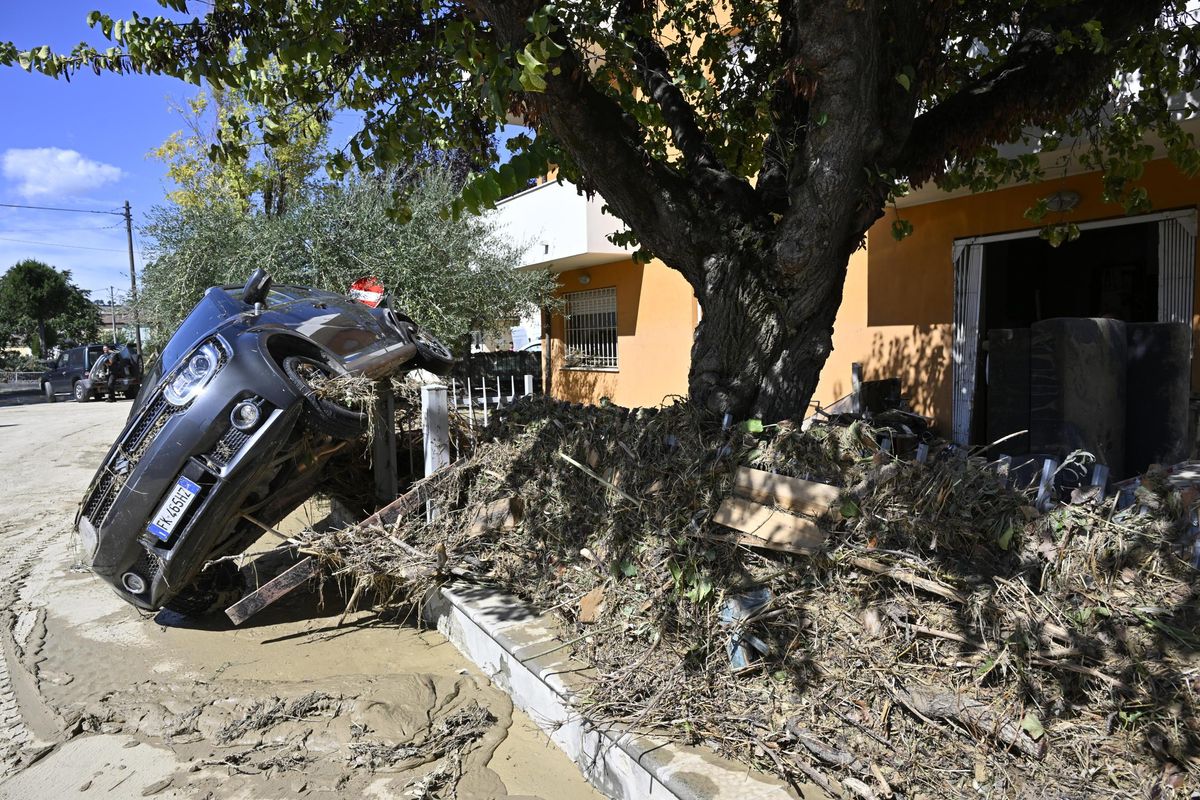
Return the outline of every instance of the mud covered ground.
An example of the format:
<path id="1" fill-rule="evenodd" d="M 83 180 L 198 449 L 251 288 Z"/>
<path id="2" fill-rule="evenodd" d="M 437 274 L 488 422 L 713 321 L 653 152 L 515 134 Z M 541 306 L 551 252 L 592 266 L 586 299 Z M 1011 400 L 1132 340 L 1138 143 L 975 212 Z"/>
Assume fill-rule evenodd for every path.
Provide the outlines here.
<path id="1" fill-rule="evenodd" d="M 144 615 L 127 606 L 79 564 L 70 527 L 78 498 L 129 410 L 127 402 L 0 407 L 0 784 L 0 798 L 247 798 L 320 797 L 498 798 L 537 797 L 570 800 L 599 797 L 546 737 L 440 635 L 360 612 L 339 625 L 342 608 L 334 599 L 322 609 L 313 595 L 285 601 L 236 630 L 215 622 L 199 626 L 171 614 Z"/>

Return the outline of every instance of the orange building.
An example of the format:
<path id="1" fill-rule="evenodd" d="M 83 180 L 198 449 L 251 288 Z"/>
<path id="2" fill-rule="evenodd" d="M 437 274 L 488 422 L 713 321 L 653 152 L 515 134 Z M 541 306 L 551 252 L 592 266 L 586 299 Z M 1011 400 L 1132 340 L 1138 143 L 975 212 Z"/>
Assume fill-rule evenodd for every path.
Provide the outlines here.
<path id="1" fill-rule="evenodd" d="M 1021 327 L 1048 317 L 1113 317 L 1130 321 L 1182 321 L 1196 330 L 1196 210 L 1200 203 L 1200 179 L 1188 179 L 1166 160 L 1151 161 L 1141 181 L 1159 212 L 1126 218 L 1119 207 L 1101 202 L 1100 174 L 1085 173 L 973 195 L 954 196 L 926 187 L 901 200 L 899 213 L 914 224 L 914 234 L 900 243 L 891 238 L 891 214 L 869 231 L 866 248 L 852 255 L 842 305 L 835 324 L 832 352 L 813 399 L 826 405 L 850 392 L 851 364 L 862 363 L 866 379 L 898 377 L 915 410 L 935 418 L 941 431 L 960 441 L 979 441 L 978 386 L 989 329 Z M 642 266 L 604 238 L 621 224 L 602 213 L 602 199 L 584 199 L 570 185 L 546 183 L 501 203 L 501 219 L 528 244 L 523 267 L 557 271 L 562 304 L 543 333 L 551 393 L 571 401 L 596 402 L 605 397 L 625 406 L 657 405 L 686 392 L 691 341 L 700 310 L 684 278 L 657 261 Z M 1041 227 L 1023 216 L 1037 199 L 1053 195 L 1056 208 L 1044 221 L 1078 224 L 1080 239 L 1054 248 L 1038 237 Z M 1200 385 L 1200 371 L 1192 370 L 1193 391 Z"/>

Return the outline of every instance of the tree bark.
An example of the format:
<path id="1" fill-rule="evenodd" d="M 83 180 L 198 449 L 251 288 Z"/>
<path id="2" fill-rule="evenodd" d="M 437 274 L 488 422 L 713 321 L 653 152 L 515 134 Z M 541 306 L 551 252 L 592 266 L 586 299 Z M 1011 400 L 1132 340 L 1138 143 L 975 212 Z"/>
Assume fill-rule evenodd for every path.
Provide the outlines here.
<path id="1" fill-rule="evenodd" d="M 804 416 L 824 365 L 832 349 L 832 328 L 840 302 L 848 261 L 846 255 L 831 252 L 806 264 L 799 280 L 783 274 L 774 259 L 750 254 L 726 254 L 709 258 L 705 268 L 709 279 L 700 298 L 702 315 L 695 334 L 689 378 L 689 398 L 716 413 L 731 413 L 736 419 L 759 418 L 769 422 Z"/>

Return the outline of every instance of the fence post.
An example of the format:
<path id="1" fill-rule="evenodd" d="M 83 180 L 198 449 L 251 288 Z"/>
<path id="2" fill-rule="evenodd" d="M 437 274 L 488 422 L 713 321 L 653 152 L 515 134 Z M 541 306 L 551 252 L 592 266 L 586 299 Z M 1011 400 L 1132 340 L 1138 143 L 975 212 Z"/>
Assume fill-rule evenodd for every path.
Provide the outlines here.
<path id="1" fill-rule="evenodd" d="M 430 384 L 422 387 L 422 420 L 425 476 L 430 476 L 450 463 L 449 424 L 446 386 L 439 384 Z M 426 502 L 426 521 L 431 522 L 438 514 L 431 502 Z"/>
<path id="2" fill-rule="evenodd" d="M 450 460 L 447 397 L 447 388 L 440 384 L 430 384 L 422 387 L 422 418 L 425 470 L 426 477 L 448 465 Z"/>
<path id="3" fill-rule="evenodd" d="M 377 396 L 370 413 L 373 415 L 372 462 L 376 499 L 382 504 L 389 503 L 398 496 L 398 478 L 397 451 L 395 431 L 395 403 L 394 394 L 389 380 L 377 381 Z"/>
<path id="4" fill-rule="evenodd" d="M 531 397 L 534 393 L 534 376 L 531 374 L 524 374 L 524 396 Z"/>

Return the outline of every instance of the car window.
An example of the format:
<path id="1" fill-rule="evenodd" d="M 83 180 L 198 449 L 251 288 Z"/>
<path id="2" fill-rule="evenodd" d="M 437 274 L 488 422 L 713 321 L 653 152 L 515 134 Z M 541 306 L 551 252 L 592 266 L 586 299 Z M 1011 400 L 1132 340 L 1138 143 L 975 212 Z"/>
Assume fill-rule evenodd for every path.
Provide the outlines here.
<path id="1" fill-rule="evenodd" d="M 87 357 L 87 367 L 93 365 L 103 352 L 103 346 L 99 347 L 90 347 L 86 349 Z"/>
<path id="2" fill-rule="evenodd" d="M 85 348 L 72 348 L 65 353 L 66 360 L 65 364 L 68 368 L 75 369 L 81 369 L 85 368 Z"/>

